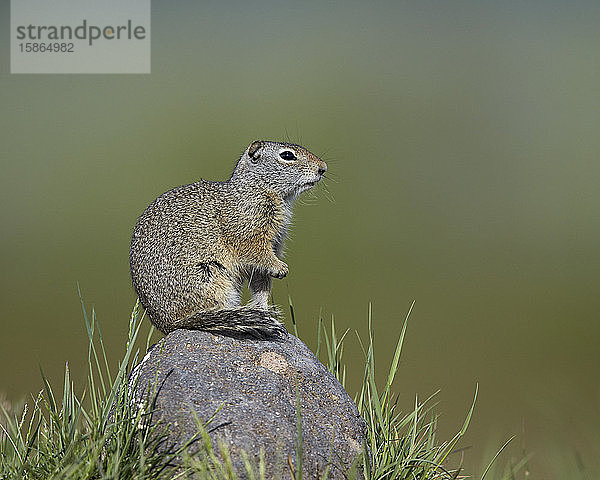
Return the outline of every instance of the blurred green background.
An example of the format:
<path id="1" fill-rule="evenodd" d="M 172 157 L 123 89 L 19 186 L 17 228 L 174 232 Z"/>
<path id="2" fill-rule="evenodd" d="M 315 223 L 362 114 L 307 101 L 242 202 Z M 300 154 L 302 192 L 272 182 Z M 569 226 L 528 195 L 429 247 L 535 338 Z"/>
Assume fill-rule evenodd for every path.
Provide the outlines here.
<path id="1" fill-rule="evenodd" d="M 115 362 L 121 351 L 134 298 L 128 271 L 129 237 L 138 215 L 160 192 L 201 178 L 226 180 L 242 150 L 254 139 L 292 139 L 327 160 L 331 179 L 296 208 L 294 233 L 288 247 L 289 276 L 274 287 L 276 302 L 286 305 L 288 292 L 294 299 L 301 336 L 314 347 L 318 314 L 335 315 L 337 326 L 366 332 L 368 302 L 372 302 L 379 364 L 383 376 L 410 302 L 416 300 L 396 389 L 404 409 L 439 389 L 440 431 L 448 436 L 460 427 L 478 382 L 481 391 L 467 441 L 466 468 L 474 473 L 512 433 L 519 435 L 502 458 L 506 461 L 534 452 L 530 467 L 534 478 L 589 478 L 600 470 L 600 249 L 600 4 L 596 2 L 301 2 L 184 2 L 152 2 L 152 75 L 9 75 L 8 34 L 0 50 L 0 262 L 0 389 L 14 402 L 41 388 L 38 364 L 58 383 L 67 359 L 77 378 L 83 378 L 87 351 L 75 282 L 80 282 L 85 301 L 94 306 Z M 346 348 L 351 391 L 362 375 L 360 349 L 352 339 Z M 2 32 L 9 31 L 9 3 L 1 1 Z"/>

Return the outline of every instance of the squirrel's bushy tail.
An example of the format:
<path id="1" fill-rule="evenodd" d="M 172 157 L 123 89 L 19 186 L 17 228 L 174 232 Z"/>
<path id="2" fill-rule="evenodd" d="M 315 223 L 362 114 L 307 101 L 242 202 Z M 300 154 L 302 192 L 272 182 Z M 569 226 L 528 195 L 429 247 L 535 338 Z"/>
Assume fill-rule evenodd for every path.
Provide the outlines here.
<path id="1" fill-rule="evenodd" d="M 175 322 L 169 331 L 179 329 L 198 330 L 221 333 L 240 334 L 262 339 L 278 339 L 287 338 L 288 332 L 278 319 L 278 312 L 275 308 L 263 309 L 248 307 L 240 307 L 232 309 L 206 310 L 197 312 L 188 317 Z"/>

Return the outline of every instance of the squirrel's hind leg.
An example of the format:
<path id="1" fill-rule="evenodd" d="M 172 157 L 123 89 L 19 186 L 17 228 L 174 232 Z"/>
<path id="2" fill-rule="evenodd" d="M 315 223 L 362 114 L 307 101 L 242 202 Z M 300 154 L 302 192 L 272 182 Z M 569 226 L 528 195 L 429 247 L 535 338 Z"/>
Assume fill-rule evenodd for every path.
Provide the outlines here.
<path id="1" fill-rule="evenodd" d="M 268 303 L 271 290 L 272 282 L 271 276 L 255 268 L 251 273 L 249 281 L 249 287 L 252 295 L 252 299 L 250 305 L 256 308 L 264 309 L 268 309 Z"/>

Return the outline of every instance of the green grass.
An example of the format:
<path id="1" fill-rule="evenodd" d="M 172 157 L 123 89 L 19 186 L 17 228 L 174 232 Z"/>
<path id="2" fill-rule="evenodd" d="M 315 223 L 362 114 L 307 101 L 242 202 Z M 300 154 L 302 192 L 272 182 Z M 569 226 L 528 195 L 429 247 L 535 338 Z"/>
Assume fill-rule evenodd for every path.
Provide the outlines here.
<path id="1" fill-rule="evenodd" d="M 148 347 L 153 328 L 143 343 L 139 330 L 145 322 L 137 304 L 131 315 L 125 351 L 116 371 L 112 372 L 94 310 L 88 315 L 82 300 L 83 315 L 89 341 L 87 385 L 83 388 L 75 388 L 66 365 L 62 392 L 58 394 L 42 373 L 43 390 L 16 414 L 0 401 L 0 479 L 136 479 L 140 480 L 189 478 L 222 480 L 235 478 L 229 453 L 224 445 L 212 445 L 204 424 L 197 420 L 198 434 L 180 448 L 165 449 L 166 426 L 150 423 L 150 408 L 136 409 L 128 401 L 130 389 L 128 374 Z M 437 437 L 437 421 L 431 397 L 422 402 L 415 400 L 415 409 L 405 414 L 399 411 L 392 387 L 398 367 L 412 305 L 403 325 L 391 364 L 386 374 L 386 383 L 380 386 L 376 384 L 374 334 L 370 308 L 368 318 L 369 334 L 366 343 L 356 334 L 364 355 L 362 385 L 354 399 L 368 427 L 368 440 L 364 450 L 365 458 L 371 457 L 371 462 L 357 462 L 348 473 L 348 478 L 358 478 L 360 468 L 367 479 L 457 479 L 464 475 L 459 465 L 450 468 L 448 464 L 466 430 L 472 415 L 477 393 L 460 430 L 453 438 L 441 442 Z M 318 324 L 317 354 L 335 377 L 345 386 L 346 366 L 343 360 L 344 342 L 350 335 L 348 329 L 339 337 L 333 317 L 328 329 L 320 317 Z M 249 479 L 266 479 L 264 458 L 261 451 L 259 465 L 252 465 L 247 456 L 243 457 Z M 293 467 L 291 463 L 285 477 L 302 480 L 302 462 Z M 193 442 L 202 446 L 194 455 L 188 454 L 188 448 Z M 299 429 L 297 453 L 302 453 L 302 435 Z M 505 475 L 495 478 L 513 478 L 518 465 Z M 290 309 L 294 329 L 297 333 L 293 306 L 290 299 Z M 301 413 L 298 406 L 298 426 L 301 426 Z"/>

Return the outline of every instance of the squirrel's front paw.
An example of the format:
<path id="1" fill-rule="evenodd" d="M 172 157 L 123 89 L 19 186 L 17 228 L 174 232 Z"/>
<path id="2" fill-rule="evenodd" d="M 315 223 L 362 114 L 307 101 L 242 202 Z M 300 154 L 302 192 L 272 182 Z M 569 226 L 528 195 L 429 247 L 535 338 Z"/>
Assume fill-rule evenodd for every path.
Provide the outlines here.
<path id="1" fill-rule="evenodd" d="M 284 278 L 288 273 L 289 269 L 286 263 L 282 262 L 280 262 L 280 264 L 274 269 L 270 272 L 269 273 L 272 277 L 280 279 Z"/>

